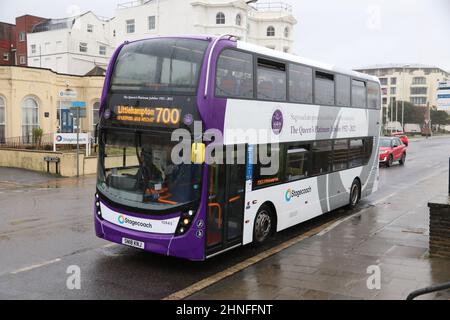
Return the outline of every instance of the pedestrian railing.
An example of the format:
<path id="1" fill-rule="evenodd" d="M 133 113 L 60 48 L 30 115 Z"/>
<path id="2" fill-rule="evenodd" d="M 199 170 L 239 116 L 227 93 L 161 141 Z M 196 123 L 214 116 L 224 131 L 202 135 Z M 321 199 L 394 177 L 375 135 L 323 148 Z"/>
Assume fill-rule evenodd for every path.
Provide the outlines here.
<path id="1" fill-rule="evenodd" d="M 7 138 L 0 140 L 0 148 L 18 149 L 41 150 L 53 150 L 53 134 L 45 134 L 40 137 L 36 137 L 31 135 L 21 136 L 19 137 Z"/>
<path id="2" fill-rule="evenodd" d="M 412 300 L 420 296 L 427 294 L 436 292 L 450 289 L 450 282 L 447 282 L 447 283 L 431 286 L 411 292 L 406 299 L 407 300 Z"/>

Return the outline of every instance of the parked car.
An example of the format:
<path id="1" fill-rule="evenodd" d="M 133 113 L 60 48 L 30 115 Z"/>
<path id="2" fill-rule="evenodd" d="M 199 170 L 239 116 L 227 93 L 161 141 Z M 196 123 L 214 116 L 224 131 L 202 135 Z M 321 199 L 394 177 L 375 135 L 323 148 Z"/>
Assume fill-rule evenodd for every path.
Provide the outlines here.
<path id="1" fill-rule="evenodd" d="M 397 137 L 401 139 L 400 140 L 407 146 L 409 145 L 409 140 L 407 136 L 404 132 L 396 131 L 398 132 L 394 132 L 390 135 L 393 137 Z"/>
<path id="2" fill-rule="evenodd" d="M 379 154 L 379 163 L 384 163 L 388 167 L 392 166 L 394 162 L 398 161 L 400 165 L 404 165 L 406 160 L 407 146 L 401 141 L 399 137 L 380 137 Z"/>

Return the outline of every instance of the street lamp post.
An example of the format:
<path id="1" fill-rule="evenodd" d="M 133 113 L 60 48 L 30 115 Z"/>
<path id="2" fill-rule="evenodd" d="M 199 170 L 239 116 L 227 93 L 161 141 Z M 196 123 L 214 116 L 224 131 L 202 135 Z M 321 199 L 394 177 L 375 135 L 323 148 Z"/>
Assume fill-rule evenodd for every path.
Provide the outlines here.
<path id="1" fill-rule="evenodd" d="M 403 68 L 403 73 L 402 82 L 403 90 L 402 107 L 402 129 L 404 132 L 404 109 L 406 94 L 405 83 L 405 79 L 406 67 L 408 67 L 411 65 L 404 65 Z"/>

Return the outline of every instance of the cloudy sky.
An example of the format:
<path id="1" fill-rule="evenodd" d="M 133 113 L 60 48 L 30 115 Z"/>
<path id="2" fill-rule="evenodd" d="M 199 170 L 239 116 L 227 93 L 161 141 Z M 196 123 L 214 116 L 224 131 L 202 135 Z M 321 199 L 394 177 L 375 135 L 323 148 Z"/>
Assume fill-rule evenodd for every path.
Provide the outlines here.
<path id="1" fill-rule="evenodd" d="M 349 68 L 353 68 L 380 63 L 415 63 L 432 64 L 450 71 L 450 0 L 283 0 L 293 5 L 294 14 L 298 21 L 295 32 L 295 53 L 305 57 Z M 126 0 L 42 0 L 38 1 L 26 0 L 0 0 L 0 21 L 13 22 L 16 15 L 31 14 L 56 18 L 89 10 L 93 10 L 97 15 L 113 17 L 116 5 Z M 260 0 L 261 3 L 269 0 Z"/>

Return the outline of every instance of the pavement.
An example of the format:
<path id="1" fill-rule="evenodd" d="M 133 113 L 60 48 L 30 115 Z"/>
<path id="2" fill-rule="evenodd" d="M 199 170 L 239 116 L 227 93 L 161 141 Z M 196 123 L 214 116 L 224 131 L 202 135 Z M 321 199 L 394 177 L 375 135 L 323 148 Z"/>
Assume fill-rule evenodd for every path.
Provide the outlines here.
<path id="1" fill-rule="evenodd" d="M 280 233 L 261 248 L 246 246 L 201 263 L 160 256 L 106 242 L 95 237 L 93 229 L 92 207 L 95 188 L 95 177 L 84 177 L 80 179 L 64 179 L 16 169 L 0 168 L 0 299 L 160 299 L 173 296 L 196 300 L 209 299 L 404 299 L 410 291 L 450 280 L 450 260 L 428 258 L 428 214 L 427 201 L 435 195 L 447 193 L 448 158 L 450 154 L 450 137 L 436 139 L 422 139 L 410 144 L 406 165 L 380 169 L 380 191 L 365 199 L 356 210 L 338 210 Z M 68 267 L 76 265 L 81 269 L 81 290 L 69 290 L 66 285 Z M 381 289 L 367 289 L 369 275 L 367 269 L 379 266 Z M 426 299 L 450 299 L 450 291 L 422 297 Z"/>

